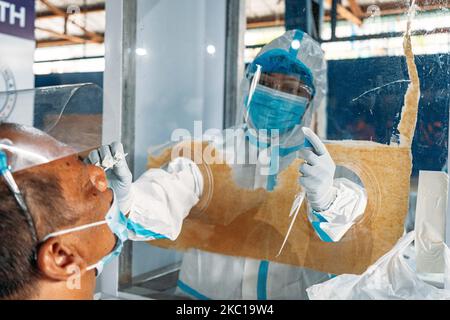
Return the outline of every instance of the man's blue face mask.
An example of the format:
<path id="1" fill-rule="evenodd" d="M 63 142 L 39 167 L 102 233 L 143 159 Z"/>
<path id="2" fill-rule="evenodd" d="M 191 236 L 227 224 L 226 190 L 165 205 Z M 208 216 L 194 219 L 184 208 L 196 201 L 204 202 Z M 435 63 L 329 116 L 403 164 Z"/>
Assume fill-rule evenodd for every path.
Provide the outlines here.
<path id="1" fill-rule="evenodd" d="M 263 129 L 270 130 L 277 129 L 282 135 L 301 123 L 303 117 L 308 107 L 310 101 L 308 98 L 289 94 L 261 85 L 257 85 L 249 106 L 249 116 L 253 125 L 259 130 Z"/>

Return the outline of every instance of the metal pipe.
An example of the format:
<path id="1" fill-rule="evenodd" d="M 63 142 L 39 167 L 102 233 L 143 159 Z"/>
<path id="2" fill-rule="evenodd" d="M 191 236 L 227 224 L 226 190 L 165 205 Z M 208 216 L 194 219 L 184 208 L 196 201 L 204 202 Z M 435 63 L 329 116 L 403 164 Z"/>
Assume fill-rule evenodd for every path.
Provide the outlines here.
<path id="1" fill-rule="evenodd" d="M 338 0 L 332 0 L 331 15 L 331 32 L 332 30 L 331 40 L 335 40 L 336 39 L 336 35 L 337 17 L 337 5 Z"/>

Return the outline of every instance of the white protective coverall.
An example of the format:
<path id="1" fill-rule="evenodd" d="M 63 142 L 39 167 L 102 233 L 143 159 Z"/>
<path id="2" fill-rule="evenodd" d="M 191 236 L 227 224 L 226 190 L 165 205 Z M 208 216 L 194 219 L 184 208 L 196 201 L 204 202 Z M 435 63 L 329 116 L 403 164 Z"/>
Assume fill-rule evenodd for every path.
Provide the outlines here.
<path id="1" fill-rule="evenodd" d="M 181 295 L 196 299 L 307 299 L 306 288 L 329 279 L 332 275 L 303 268 L 283 264 L 240 257 L 227 256 L 194 249 L 184 253 L 178 284 L 177 293 Z M 285 50 L 297 62 L 309 69 L 313 79 L 315 94 L 301 124 L 292 129 L 280 138 L 279 159 L 279 172 L 288 167 L 297 156 L 297 152 L 304 143 L 304 137 L 301 127 L 308 126 L 313 110 L 324 102 L 327 90 L 326 65 L 321 48 L 312 38 L 298 30 L 293 30 L 276 39 L 262 49 L 255 61 L 263 54 L 272 50 Z M 215 147 L 225 153 L 227 161 L 233 170 L 233 174 L 236 184 L 242 188 L 256 189 L 261 187 L 271 191 L 276 186 L 276 175 L 262 174 L 273 161 L 273 148 L 265 146 L 252 136 L 248 123 L 242 121 L 245 117 L 245 108 L 244 106 L 233 139 L 223 141 Z M 363 214 L 367 201 L 365 190 L 358 185 L 344 178 L 334 180 L 333 186 L 336 196 L 328 210 L 319 213 L 325 218 L 316 222 L 316 232 L 323 241 L 339 241 L 356 219 Z M 259 161 L 255 164 L 236 165 L 236 158 L 242 159 L 242 153 L 256 153 Z M 248 90 L 250 83 L 244 84 L 244 90 Z M 249 94 L 244 92 L 243 98 Z M 247 76 L 249 82 L 251 77 Z"/>

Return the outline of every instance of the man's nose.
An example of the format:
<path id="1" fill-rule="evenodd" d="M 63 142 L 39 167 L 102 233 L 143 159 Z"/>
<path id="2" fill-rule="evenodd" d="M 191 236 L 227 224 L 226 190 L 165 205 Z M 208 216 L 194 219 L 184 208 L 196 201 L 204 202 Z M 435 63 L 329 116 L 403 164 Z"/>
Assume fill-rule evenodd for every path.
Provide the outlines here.
<path id="1" fill-rule="evenodd" d="M 108 183 L 106 175 L 103 169 L 94 165 L 88 165 L 89 178 L 94 187 L 101 192 L 102 192 L 106 191 L 108 187 Z"/>

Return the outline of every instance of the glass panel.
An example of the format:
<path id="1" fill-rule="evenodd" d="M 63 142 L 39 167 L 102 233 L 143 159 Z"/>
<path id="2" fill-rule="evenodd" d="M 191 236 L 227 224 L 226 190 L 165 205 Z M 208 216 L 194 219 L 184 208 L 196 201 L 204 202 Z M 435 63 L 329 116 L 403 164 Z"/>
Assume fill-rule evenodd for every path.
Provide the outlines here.
<path id="1" fill-rule="evenodd" d="M 203 197 L 184 222 L 180 236 L 175 242 L 164 240 L 132 244 L 132 280 L 127 289 L 135 293 L 144 288 L 146 296 L 164 298 L 187 297 L 195 299 L 307 299 L 306 288 L 344 273 L 360 274 L 393 247 L 405 230 L 413 230 L 419 170 L 446 171 L 448 148 L 450 34 L 447 26 L 449 5 L 446 1 L 420 7 L 412 20 L 412 46 L 415 57 L 407 62 L 403 45 L 409 7 L 386 1 L 360 1 L 359 15 L 345 0 L 339 7 L 335 37 L 331 38 L 331 6 L 324 6 L 322 30 L 316 30 L 319 24 L 310 25 L 312 37 L 299 31 L 286 32 L 285 24 L 292 23 L 292 14 L 305 18 L 302 10 L 290 11 L 291 1 L 248 1 L 246 6 L 248 25 L 245 58 L 248 67 L 242 82 L 240 111 L 234 128 L 222 128 L 225 51 L 225 2 L 212 4 L 204 1 L 151 4 L 138 0 L 137 45 L 130 52 L 137 55 L 135 176 L 139 177 L 146 169 L 167 169 L 170 161 L 179 156 L 190 158 L 196 162 L 204 179 Z M 305 151 L 326 154 L 313 134 L 301 130 L 306 125 L 319 135 L 338 169 L 331 174 L 332 187 L 317 195 L 322 183 L 312 191 L 299 182 L 303 159 L 309 165 L 316 160 Z M 265 139 L 250 130 L 275 130 L 276 141 Z M 435 17 L 437 29 L 423 29 Z M 321 19 L 320 10 L 314 4 L 312 16 Z M 342 7 L 358 19 L 343 17 Z M 416 69 L 420 82 L 420 93 L 414 76 Z"/>
<path id="2" fill-rule="evenodd" d="M 226 1 L 207 1 L 201 0 L 152 2 L 144 0 L 137 0 L 137 20 L 129 23 L 137 23 L 136 47 L 130 49 L 130 54 L 135 55 L 136 67 L 136 116 L 134 176 L 139 177 L 147 170 L 148 152 L 161 149 L 177 135 L 176 130 L 186 131 L 201 137 L 203 131 L 213 127 L 222 130 L 223 118 L 225 62 L 225 25 Z M 177 251 L 163 249 L 143 243 L 133 243 L 131 270 L 126 270 L 133 278 L 133 285 L 145 288 L 155 296 L 166 297 L 175 292 L 178 271 L 183 255 Z"/>

